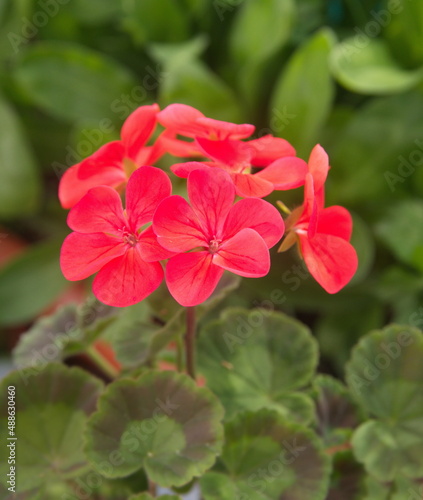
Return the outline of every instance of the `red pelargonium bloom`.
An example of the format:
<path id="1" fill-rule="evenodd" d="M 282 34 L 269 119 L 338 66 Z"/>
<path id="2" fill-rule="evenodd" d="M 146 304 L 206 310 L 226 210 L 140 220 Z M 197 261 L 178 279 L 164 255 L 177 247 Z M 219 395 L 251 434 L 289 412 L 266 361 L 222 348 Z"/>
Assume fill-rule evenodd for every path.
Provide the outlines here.
<path id="1" fill-rule="evenodd" d="M 358 267 L 358 261 L 356 251 L 349 242 L 352 234 L 352 218 L 348 211 L 340 206 L 333 206 L 326 208 L 320 206 L 319 198 L 322 188 L 318 179 L 315 183 L 312 173 L 308 173 L 306 179 L 304 204 L 293 211 L 286 221 L 287 236 L 278 251 L 284 251 L 291 247 L 295 242 L 299 243 L 300 252 L 310 273 L 323 288 L 329 293 L 336 293 L 346 285 L 353 277 Z"/>
<path id="2" fill-rule="evenodd" d="M 93 187 L 104 185 L 116 188 L 126 183 L 132 172 L 142 165 L 152 164 L 165 153 L 164 142 L 159 138 L 153 146 L 145 146 L 155 130 L 157 122 L 157 116 L 160 110 L 157 104 L 142 106 L 129 115 L 122 127 L 121 134 L 121 140 L 108 143 L 103 146 L 96 152 L 78 164 L 74 165 L 65 172 L 59 184 L 59 198 L 63 208 L 70 208 L 76 203 Z"/>
<path id="3" fill-rule="evenodd" d="M 197 169 L 219 168 L 225 170 L 230 174 L 239 196 L 261 198 L 266 196 L 275 190 L 288 190 L 302 186 L 308 169 L 307 163 L 303 160 L 294 156 L 296 152 L 286 140 L 269 136 L 265 136 L 259 139 L 245 142 L 230 139 L 220 140 L 212 140 L 201 138 L 195 139 L 201 153 L 213 161 L 205 163 L 199 162 L 189 162 L 172 165 L 171 170 L 180 177 L 187 177 L 190 172 Z M 265 168 L 252 174 L 252 166 Z"/>
<path id="4" fill-rule="evenodd" d="M 191 205 L 181 196 L 172 196 L 161 202 L 157 209 L 153 219 L 153 228 L 161 245 L 169 251 L 180 253 L 168 261 L 166 268 L 166 281 L 171 294 L 182 306 L 193 306 L 206 300 L 213 292 L 225 270 L 246 277 L 262 277 L 268 273 L 270 266 L 269 248 L 275 245 L 283 235 L 284 223 L 278 211 L 270 204 L 260 199 L 245 199 L 233 204 L 235 197 L 235 189 L 228 173 L 219 170 L 213 171 L 209 170 L 194 170 L 188 177 L 188 193 Z"/>
<path id="5" fill-rule="evenodd" d="M 141 301 L 158 287 L 163 279 L 164 273 L 161 265 L 158 261 L 173 255 L 158 244 L 151 226 L 142 231 L 142 226 L 150 222 L 158 203 L 171 194 L 171 184 L 167 175 L 158 168 L 143 165 L 129 179 L 126 191 L 126 208 L 124 212 L 119 194 L 112 187 L 100 186 L 92 189 L 73 207 L 68 216 L 68 224 L 73 231 L 64 241 L 61 252 L 61 268 L 65 277 L 70 281 L 82 280 L 93 274 L 98 272 L 93 283 L 93 291 L 97 298 L 104 303 L 113 306 L 122 307 L 131 305 Z"/>

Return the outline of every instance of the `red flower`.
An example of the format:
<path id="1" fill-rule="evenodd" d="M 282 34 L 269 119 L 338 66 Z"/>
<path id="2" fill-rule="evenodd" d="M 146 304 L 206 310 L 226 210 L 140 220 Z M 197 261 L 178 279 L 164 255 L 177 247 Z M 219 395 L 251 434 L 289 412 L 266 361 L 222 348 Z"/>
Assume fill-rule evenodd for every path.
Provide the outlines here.
<path id="1" fill-rule="evenodd" d="M 73 207 L 68 216 L 68 224 L 74 231 L 64 241 L 61 252 L 61 266 L 64 276 L 71 281 L 82 280 L 93 274 L 98 272 L 93 283 L 93 291 L 97 298 L 108 305 L 120 307 L 128 306 L 141 301 L 159 286 L 164 276 L 162 266 L 158 261 L 173 255 L 159 245 L 151 226 L 142 231 L 141 227 L 152 220 L 153 214 L 159 202 L 171 194 L 171 184 L 167 175 L 162 171 L 154 167 L 145 166 L 138 169 L 129 180 L 126 191 L 126 211 L 123 210 L 121 199 L 115 190 L 107 186 L 94 187 Z"/>
<path id="2" fill-rule="evenodd" d="M 284 228 L 283 220 L 277 210 L 267 202 L 257 199 L 240 200 L 234 206 L 235 189 L 228 174 L 220 170 L 195 170 L 188 176 L 188 192 L 191 205 L 181 196 L 172 196 L 161 202 L 157 209 L 153 219 L 153 227 L 159 242 L 167 250 L 180 253 L 168 261 L 166 269 L 166 281 L 171 294 L 182 306 L 193 306 L 206 300 L 212 293 L 225 270 L 246 277 L 262 277 L 268 273 L 270 266 L 269 249 L 277 243 L 283 234 Z"/>
<path id="3" fill-rule="evenodd" d="M 116 188 L 126 183 L 131 173 L 140 166 L 154 163 L 164 152 L 164 146 L 160 137 L 152 147 L 145 146 L 154 131 L 157 123 L 157 115 L 160 110 L 158 104 L 146 106 L 141 106 L 130 115 L 123 124 L 121 132 L 121 140 L 108 143 L 103 146 L 95 153 L 67 170 L 60 181 L 59 190 L 59 198 L 64 208 L 70 208 L 76 203 L 93 187 L 104 185 Z"/>
<path id="4" fill-rule="evenodd" d="M 310 156 L 309 167 L 310 172 L 306 177 L 304 199 L 303 205 L 292 212 L 286 221 L 287 235 L 279 250 L 280 252 L 285 251 L 298 241 L 301 254 L 311 274 L 322 287 L 329 293 L 336 293 L 346 285 L 353 277 L 358 267 L 358 261 L 356 251 L 349 242 L 352 234 L 352 218 L 348 211 L 340 206 L 333 206 L 323 209 L 324 195 L 324 185 L 329 167 L 326 153 L 321 146 L 316 146 Z"/>
<path id="5" fill-rule="evenodd" d="M 207 157 L 213 160 L 213 162 L 202 163 L 198 162 L 189 162 L 172 165 L 171 170 L 180 177 L 187 177 L 190 171 L 198 169 L 221 168 L 230 174 L 239 196 L 261 198 L 266 196 L 275 190 L 288 190 L 302 186 L 307 172 L 307 165 L 305 161 L 294 156 L 295 150 L 284 140 L 270 136 L 266 136 L 260 139 L 245 142 L 228 139 L 219 141 L 199 138 L 195 139 L 199 149 Z M 266 167 L 256 173 L 252 173 L 252 166 Z"/>

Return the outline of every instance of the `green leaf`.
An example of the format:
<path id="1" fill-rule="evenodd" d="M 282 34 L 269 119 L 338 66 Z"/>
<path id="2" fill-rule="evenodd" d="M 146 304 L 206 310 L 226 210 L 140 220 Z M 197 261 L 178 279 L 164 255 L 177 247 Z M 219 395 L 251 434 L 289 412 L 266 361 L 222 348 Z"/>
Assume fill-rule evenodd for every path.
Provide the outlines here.
<path id="1" fill-rule="evenodd" d="M 313 388 L 317 414 L 317 427 L 318 433 L 322 438 L 326 446 L 337 446 L 348 441 L 353 429 L 357 427 L 362 419 L 361 413 L 346 387 L 339 380 L 327 375 L 319 375 L 313 382 Z"/>
<path id="2" fill-rule="evenodd" d="M 301 154 L 309 154 L 310 150 L 318 141 L 322 128 L 325 123 L 332 105 L 334 94 L 334 85 L 330 74 L 328 61 L 330 52 L 334 43 L 334 34 L 330 31 L 324 28 L 308 40 L 297 50 L 282 71 L 273 94 L 270 107 L 271 121 L 275 134 L 293 143 Z"/>
<path id="3" fill-rule="evenodd" d="M 208 66 L 196 57 L 198 53 L 204 46 L 204 37 L 199 37 L 185 43 L 171 46 L 161 45 L 152 45 L 149 50 L 153 57 L 162 63 L 165 77 L 161 83 L 159 90 L 159 101 L 162 107 L 177 102 L 189 105 L 198 109 L 207 116 L 218 119 L 235 122 L 242 122 L 242 113 L 236 95 L 217 74 L 210 70 Z"/>
<path id="4" fill-rule="evenodd" d="M 14 78 L 19 90 L 27 101 L 55 117 L 66 121 L 85 120 L 103 120 L 107 118 L 117 121 L 117 117 L 114 111 L 122 95 L 129 94 L 136 82 L 130 72 L 116 62 L 97 52 L 75 44 L 58 43 L 49 41 L 36 43 L 24 51 L 14 71 Z"/>
<path id="5" fill-rule="evenodd" d="M 116 20 L 122 13 L 122 5 L 114 0 L 90 0 L 89 3 L 84 0 L 75 0 L 69 4 L 70 11 L 80 22 L 92 25 L 102 24 Z"/>
<path id="6" fill-rule="evenodd" d="M 399 260 L 418 269 L 423 272 L 423 201 L 416 199 L 407 199 L 390 206 L 386 214 L 376 228 L 377 233 L 385 244 L 394 254 Z"/>
<path id="7" fill-rule="evenodd" d="M 16 406 L 16 422 L 15 435 L 18 484 L 18 491 L 21 493 L 35 489 L 50 490 L 58 488 L 69 479 L 77 477 L 88 467 L 82 448 L 82 436 L 88 415 L 94 411 L 98 396 L 102 389 L 102 382 L 78 368 L 68 368 L 60 364 L 51 364 L 42 370 L 28 369 L 13 372 L 3 379 L 0 386 L 3 397 L 0 403 L 0 429 L 3 436 L 10 436 L 7 422 L 8 408 L 8 388 L 14 386 Z M 3 446 L 0 451 L 0 483 L 6 487 L 6 472 L 10 472 L 7 463 L 9 448 Z"/>
<path id="8" fill-rule="evenodd" d="M 287 421 L 276 412 L 264 409 L 256 413 L 249 412 L 241 413 L 225 426 L 225 445 L 218 464 L 213 471 L 207 473 L 199 480 L 204 500 L 232 500 L 236 498 L 245 498 L 249 500 L 280 500 L 284 499 L 323 500 L 327 495 L 330 472 L 330 459 L 324 454 L 321 442 L 312 431 L 295 423 Z"/>
<path id="9" fill-rule="evenodd" d="M 0 97 L 0 218 L 4 219 L 23 216 L 33 212 L 38 204 L 40 192 L 40 181 L 34 160 L 17 115 L 14 110 Z"/>
<path id="10" fill-rule="evenodd" d="M 283 415 L 294 418 L 301 422 L 310 422 L 314 416 L 312 400 L 305 393 L 293 392 L 307 385 L 314 374 L 318 360 L 318 352 L 317 345 L 306 326 L 282 314 L 262 309 L 247 310 L 235 308 L 225 310 L 219 319 L 208 324 L 201 332 L 199 342 L 199 358 L 198 367 L 205 376 L 210 389 L 217 394 L 224 406 L 229 417 L 238 411 L 265 408 L 275 409 Z"/>
<path id="11" fill-rule="evenodd" d="M 162 0 L 160 3 L 155 0 L 145 0 L 141 1 L 133 0 L 123 0 L 123 7 L 126 15 L 124 19 L 124 25 L 131 34 L 136 42 L 142 44 L 149 42 L 173 43 L 183 41 L 188 37 L 189 29 L 188 18 L 177 0 Z"/>
<path id="12" fill-rule="evenodd" d="M 216 455 L 220 453 L 223 435 L 222 419 L 224 411 L 217 399 L 208 389 L 198 388 L 188 376 L 169 372 L 158 372 L 150 371 L 135 379 L 124 379 L 111 383 L 99 402 L 99 409 L 90 419 L 87 431 L 86 453 L 93 465 L 101 471 L 101 464 L 111 456 L 115 457 L 115 467 L 107 471 L 103 470 L 103 474 L 110 478 L 123 477 L 144 467 L 149 478 L 153 481 L 165 487 L 180 486 L 189 482 L 192 478 L 202 474 L 213 465 Z"/>
<path id="13" fill-rule="evenodd" d="M 414 172 L 413 167 L 408 158 L 411 152 L 420 150 L 415 139 L 421 137 L 421 115 L 419 111 L 423 105 L 423 96 L 416 91 L 387 98 L 374 98 L 357 110 L 347 126 L 341 130 L 331 151 L 331 168 L 330 180 L 332 189 L 328 189 L 328 204 L 362 205 L 377 200 L 378 207 L 383 199 L 392 204 L 392 194 L 407 187 L 407 178 Z M 375 144 L 384 144 L 384 148 L 376 148 Z"/>
<path id="14" fill-rule="evenodd" d="M 89 298 L 86 303 L 80 306 L 73 304 L 67 304 L 58 309 L 53 315 L 41 318 L 24 334 L 20 338 L 13 352 L 14 362 L 19 369 L 31 366 L 39 368 L 50 362 L 59 362 L 69 356 L 86 350 L 103 332 L 110 322 L 116 323 L 115 318 L 121 312 L 121 308 L 114 308 L 101 303 L 93 298 Z"/>
<path id="15" fill-rule="evenodd" d="M 154 500 L 154 499 L 150 494 L 146 493 L 141 493 L 143 494 L 132 496 L 127 500 Z M 162 500 L 181 500 L 181 497 L 174 495 L 161 495 L 160 498 Z"/>
<path id="16" fill-rule="evenodd" d="M 386 24 L 384 34 L 389 44 L 392 51 L 403 64 L 412 67 L 421 66 L 423 63 L 423 48 L 421 42 L 423 34 L 423 4 L 417 1 L 401 0 L 388 3 L 388 7 L 391 3 L 395 5 L 395 12 L 389 12 L 392 14 Z"/>
<path id="17" fill-rule="evenodd" d="M 420 330 L 411 327 L 392 325 L 382 330 L 373 332 L 361 340 L 353 352 L 351 360 L 347 366 L 347 381 L 355 398 L 372 419 L 360 426 L 354 434 L 352 442 L 355 454 L 358 460 L 365 465 L 367 471 L 381 481 L 391 481 L 398 477 L 418 478 L 423 476 L 423 456 L 421 452 L 423 445 L 423 395 L 421 388 L 423 377 L 423 336 Z"/>
<path id="18" fill-rule="evenodd" d="M 382 40 L 369 38 L 364 47 L 357 47 L 355 37 L 344 41 L 336 46 L 332 52 L 330 60 L 330 65 L 335 78 L 346 88 L 354 92 L 366 94 L 389 94 L 397 92 L 403 92 L 417 85 L 423 78 L 423 70 L 410 71 L 402 69 L 393 58 L 386 43 Z"/>
<path id="19" fill-rule="evenodd" d="M 50 241 L 32 247 L 23 254 L 16 258 L 0 271 L 0 325 L 9 325 L 22 324 L 32 319 L 54 301 L 57 297 L 69 284 L 62 275 L 59 264 L 60 242 Z"/>
<path id="20" fill-rule="evenodd" d="M 294 3 L 290 0 L 262 0 L 258 2 L 255 0 L 245 0 L 238 12 L 233 27 L 230 33 L 229 45 L 229 49 L 232 61 L 241 66 L 250 65 L 268 58 L 281 48 L 288 39 L 292 29 L 295 8 Z"/>

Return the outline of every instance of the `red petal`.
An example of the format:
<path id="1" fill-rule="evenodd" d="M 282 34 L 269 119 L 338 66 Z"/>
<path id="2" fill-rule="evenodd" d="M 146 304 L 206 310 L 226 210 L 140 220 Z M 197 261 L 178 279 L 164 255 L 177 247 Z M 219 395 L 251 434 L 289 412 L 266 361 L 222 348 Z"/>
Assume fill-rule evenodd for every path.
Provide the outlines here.
<path id="1" fill-rule="evenodd" d="M 142 225 L 152 221 L 153 215 L 159 203 L 171 194 L 172 186 L 168 175 L 163 171 L 156 167 L 144 166 L 136 170 L 131 176 L 128 182 L 126 192 L 126 207 L 129 223 L 131 228 L 135 233 Z"/>
<path id="2" fill-rule="evenodd" d="M 155 129 L 157 121 L 157 115 L 161 108 L 156 104 L 153 105 L 141 106 L 129 115 L 122 126 L 121 135 L 122 141 L 126 148 L 126 156 L 135 161 L 141 149 L 145 145 Z"/>
<path id="3" fill-rule="evenodd" d="M 205 117 L 197 119 L 198 124 L 204 126 L 204 133 L 203 137 L 207 137 L 216 138 L 221 140 L 229 138 L 234 140 L 248 138 L 255 132 L 255 126 L 250 124 L 236 124 Z"/>
<path id="4" fill-rule="evenodd" d="M 196 157 L 201 156 L 201 153 L 199 152 L 197 144 L 193 141 L 186 141 L 174 138 L 175 132 L 170 135 L 169 131 L 165 131 L 159 138 L 162 149 L 166 152 L 174 156 L 179 157 L 190 157 L 194 156 Z"/>
<path id="5" fill-rule="evenodd" d="M 143 231 L 139 237 L 139 251 L 142 259 L 147 262 L 153 262 L 168 259 L 176 255 L 175 252 L 168 251 L 158 243 L 157 235 L 154 232 L 152 226 L 150 226 L 145 230 Z"/>
<path id="6" fill-rule="evenodd" d="M 59 188 L 59 198 L 63 208 L 71 208 L 92 188 L 103 185 L 112 187 L 116 187 L 127 181 L 123 170 L 112 168 L 102 169 L 98 170 L 96 174 L 84 179 L 80 178 L 80 168 L 81 164 L 77 164 L 67 170 L 64 174 L 60 181 Z"/>
<path id="7" fill-rule="evenodd" d="M 313 177 L 309 172 L 306 176 L 304 191 L 304 197 L 303 212 L 299 219 L 295 225 L 295 227 L 303 229 L 308 232 L 308 237 L 310 238 L 314 236 L 316 232 L 317 228 L 318 208 L 315 197 Z"/>
<path id="8" fill-rule="evenodd" d="M 300 234 L 300 245 L 302 254 L 305 262 L 311 274 L 320 285 L 329 293 L 336 293 L 346 285 L 354 275 L 358 266 L 358 261 L 356 252 L 352 245 L 343 239 L 336 236 L 317 233 L 315 237 L 310 239 Z"/>
<path id="9" fill-rule="evenodd" d="M 121 232 L 127 225 L 123 212 L 122 203 L 119 195 L 113 188 L 106 186 L 99 186 L 91 189 L 72 209 L 68 215 L 67 222 L 70 228 L 80 233 L 109 233 L 117 236 L 121 236 Z"/>
<path id="10" fill-rule="evenodd" d="M 232 238 L 236 233 L 245 228 L 249 228 L 254 230 L 264 239 L 269 249 L 273 246 L 282 238 L 284 231 L 284 222 L 278 210 L 271 204 L 263 200 L 259 199 L 250 198 L 241 200 L 234 205 L 229 214 L 225 224 L 224 233 L 224 239 Z"/>
<path id="11" fill-rule="evenodd" d="M 268 248 L 262 237 L 256 231 L 248 229 L 243 229 L 230 239 L 224 242 L 217 253 L 213 257 L 213 263 L 227 270 L 244 277 L 261 277 L 266 275 L 270 269 L 270 257 Z"/>
<path id="12" fill-rule="evenodd" d="M 270 165 L 254 175 L 274 184 L 274 189 L 281 190 L 287 190 L 297 188 L 304 185 L 306 175 L 308 171 L 307 163 L 302 159 L 295 157 L 286 157 L 275 161 Z"/>
<path id="13" fill-rule="evenodd" d="M 179 177 L 183 178 L 187 178 L 190 173 L 195 170 L 201 169 L 203 170 L 211 168 L 207 165 L 203 163 L 193 161 L 195 162 L 187 162 L 183 163 L 175 164 L 171 166 L 171 171 L 176 175 Z"/>
<path id="14" fill-rule="evenodd" d="M 295 156 L 296 152 L 293 146 L 287 141 L 281 138 L 275 137 L 269 134 L 261 137 L 258 139 L 251 140 L 246 143 L 249 147 L 253 148 L 252 161 L 252 165 L 259 167 L 265 167 L 277 160 L 283 157 L 290 156 Z"/>
<path id="15" fill-rule="evenodd" d="M 317 227 L 317 232 L 337 236 L 348 241 L 350 240 L 352 234 L 353 224 L 351 215 L 345 207 L 337 206 L 331 206 L 321 211 L 319 215 Z"/>
<path id="16" fill-rule="evenodd" d="M 252 154 L 252 150 L 248 147 L 247 143 L 228 139 L 224 140 L 211 140 L 203 138 L 197 138 L 196 142 L 205 156 L 225 165 L 241 169 L 243 168 L 250 167 Z"/>
<path id="17" fill-rule="evenodd" d="M 201 112 L 190 106 L 176 103 L 168 106 L 158 114 L 158 120 L 161 125 L 167 129 L 176 133 L 190 137 L 194 137 L 203 131 L 203 127 L 196 124 L 196 120 L 204 116 Z"/>
<path id="18" fill-rule="evenodd" d="M 136 246 L 126 251 L 124 255 L 111 261 L 101 269 L 95 278 L 93 284 L 93 291 L 96 297 L 102 302 L 108 305 L 118 307 L 124 307 L 136 304 L 141 301 L 157 289 L 163 279 L 164 274 L 161 266 L 158 262 L 152 263 L 147 263 L 142 260 Z"/>
<path id="19" fill-rule="evenodd" d="M 257 174 L 231 174 L 231 176 L 235 185 L 236 192 L 239 196 L 244 197 L 262 198 L 270 194 L 274 189 L 273 183 L 270 182 L 257 176 Z"/>
<path id="20" fill-rule="evenodd" d="M 101 233 L 89 234 L 71 233 L 64 241 L 61 251 L 60 260 L 61 269 L 66 279 L 73 281 L 84 279 L 98 271 L 106 264 L 117 257 L 124 254 L 126 246 L 121 240 Z"/>
<path id="21" fill-rule="evenodd" d="M 183 306 L 188 307 L 197 305 L 203 302 L 212 294 L 224 272 L 221 268 L 213 264 L 212 255 L 208 252 L 191 252 L 178 255 L 169 260 L 166 267 L 166 281 L 170 292 L 177 302 Z"/>
<path id="22" fill-rule="evenodd" d="M 226 218 L 233 204 L 235 196 L 235 189 L 230 177 L 227 173 L 219 169 L 208 169 L 206 170 L 196 170 L 190 173 L 188 179 L 188 194 L 193 208 L 196 213 L 201 224 L 210 238 L 220 238 Z"/>
<path id="23" fill-rule="evenodd" d="M 97 174 L 101 171 L 113 168 L 123 171 L 122 163 L 125 157 L 125 148 L 121 141 L 113 141 L 106 144 L 101 147 L 93 154 L 81 162 L 80 167 L 79 175 L 81 179 L 87 179 Z"/>
<path id="24" fill-rule="evenodd" d="M 178 195 L 174 195 L 164 200 L 158 207 L 154 215 L 153 222 L 153 228 L 160 244 L 170 251 L 181 252 L 187 251 L 199 246 L 208 246 L 208 242 L 205 237 L 197 216 L 194 211 L 185 199 Z"/>
<path id="25" fill-rule="evenodd" d="M 324 185 L 328 174 L 329 168 L 329 160 L 328 156 L 326 152 L 320 145 L 316 145 L 313 149 L 310 155 L 308 166 L 309 171 L 313 176 L 314 180 L 315 190 L 317 193 Z"/>

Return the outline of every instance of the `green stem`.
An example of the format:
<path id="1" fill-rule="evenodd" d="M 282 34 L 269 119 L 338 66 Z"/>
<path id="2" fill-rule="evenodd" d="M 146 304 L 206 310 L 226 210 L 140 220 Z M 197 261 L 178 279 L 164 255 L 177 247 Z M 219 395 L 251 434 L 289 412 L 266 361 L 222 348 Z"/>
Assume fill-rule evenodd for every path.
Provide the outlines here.
<path id="1" fill-rule="evenodd" d="M 116 379 L 119 374 L 119 371 L 106 359 L 97 351 L 92 344 L 86 351 L 86 353 L 103 372 L 112 379 Z"/>
<path id="2" fill-rule="evenodd" d="M 186 307 L 186 328 L 185 343 L 186 365 L 186 369 L 188 374 L 195 380 L 196 377 L 195 372 L 195 344 L 196 326 L 196 322 L 195 307 Z"/>

